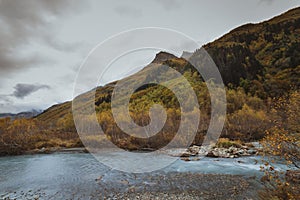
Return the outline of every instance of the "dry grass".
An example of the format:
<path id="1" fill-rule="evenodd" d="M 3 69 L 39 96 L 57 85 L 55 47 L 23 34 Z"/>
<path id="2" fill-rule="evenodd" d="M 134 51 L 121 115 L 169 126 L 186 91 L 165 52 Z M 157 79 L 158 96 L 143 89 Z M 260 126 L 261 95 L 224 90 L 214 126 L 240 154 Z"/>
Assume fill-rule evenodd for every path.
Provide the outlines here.
<path id="1" fill-rule="evenodd" d="M 45 130 L 43 131 L 37 131 L 33 133 L 28 133 L 24 132 L 18 133 L 10 133 L 9 131 L 0 135 L 0 155 L 16 155 L 25 153 L 26 151 L 30 151 L 35 149 L 48 148 L 57 147 L 64 148 L 68 148 L 81 147 L 83 146 L 80 139 L 76 133 L 64 133 L 57 131 Z"/>
<path id="2" fill-rule="evenodd" d="M 216 146 L 220 148 L 228 148 L 232 146 L 235 147 L 240 147 L 244 144 L 239 140 L 231 141 L 227 138 L 220 138 L 217 143 Z"/>

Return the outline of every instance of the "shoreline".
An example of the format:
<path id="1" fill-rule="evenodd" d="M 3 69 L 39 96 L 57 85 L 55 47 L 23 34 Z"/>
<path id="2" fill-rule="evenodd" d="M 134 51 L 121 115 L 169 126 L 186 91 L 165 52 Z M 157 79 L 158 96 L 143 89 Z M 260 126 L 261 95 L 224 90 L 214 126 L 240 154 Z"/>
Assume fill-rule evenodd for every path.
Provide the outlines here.
<path id="1" fill-rule="evenodd" d="M 56 147 L 52 148 L 46 148 L 38 149 L 27 151 L 23 154 L 20 155 L 31 155 L 42 154 L 46 154 L 63 153 L 90 153 L 86 150 L 87 149 L 83 147 L 73 148 L 65 148 Z"/>
<path id="2" fill-rule="evenodd" d="M 215 174 L 189 173 L 170 172 L 170 173 L 151 176 L 143 176 L 138 178 L 144 180 L 140 183 L 134 183 L 124 180 L 117 182 L 112 185 L 101 180 L 97 180 L 91 185 L 90 181 L 87 186 L 83 186 L 83 191 L 80 184 L 75 187 L 71 193 L 66 194 L 64 190 L 57 190 L 54 195 L 51 191 L 51 188 L 39 189 L 34 189 L 32 188 L 1 193 L 0 198 L 6 199 L 4 198 L 13 199 L 17 196 L 20 198 L 30 198 L 34 197 L 43 199 L 60 197 L 67 195 L 71 199 L 135 199 L 143 200 L 158 199 L 178 199 L 182 200 L 189 199 L 243 199 L 247 196 L 247 199 L 257 199 L 259 189 L 260 191 L 263 187 L 262 183 L 255 177 L 237 175 Z"/>
<path id="3" fill-rule="evenodd" d="M 72 148 L 53 147 L 49 148 L 35 149 L 26 151 L 16 154 L 10 154 L 0 155 L 0 159 L 2 157 L 12 157 L 16 156 L 33 155 L 37 155 L 41 154 L 42 155 L 58 153 L 90 153 L 84 147 Z"/>
<path id="4" fill-rule="evenodd" d="M 226 148 L 213 146 L 200 146 L 194 145 L 187 148 L 175 148 L 167 150 L 157 150 L 157 152 L 171 156 L 180 158 L 186 161 L 190 161 L 189 158 L 196 158 L 200 156 L 208 157 L 221 158 L 235 158 L 248 156 L 259 155 L 259 152 L 263 149 L 259 146 L 259 142 L 253 142 L 250 144 L 258 143 L 252 147 L 246 146 L 242 146 L 242 148 L 236 148 L 232 146 Z M 73 147 L 69 148 L 63 147 L 52 147 L 48 148 L 42 147 L 44 148 L 30 150 L 14 154 L 0 154 L 0 157 L 18 156 L 27 155 L 45 154 L 62 153 L 90 153 L 85 147 Z M 154 151 L 151 149 L 140 149 L 136 150 L 127 150 L 130 152 L 139 152 L 143 153 L 150 152 Z M 245 150 L 244 152 L 240 153 L 241 150 Z M 253 152 L 248 153 L 249 150 Z M 102 149 L 109 150 L 104 148 Z M 115 151 L 115 147 L 113 150 Z"/>

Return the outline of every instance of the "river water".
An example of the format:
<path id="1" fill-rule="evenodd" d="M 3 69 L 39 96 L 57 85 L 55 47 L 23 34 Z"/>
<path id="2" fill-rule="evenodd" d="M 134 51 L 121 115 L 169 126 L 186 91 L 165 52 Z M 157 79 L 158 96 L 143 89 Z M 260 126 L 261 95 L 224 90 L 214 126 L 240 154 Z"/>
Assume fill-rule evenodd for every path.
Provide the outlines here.
<path id="1" fill-rule="evenodd" d="M 0 199 L 68 199 L 76 199 L 80 198 L 85 199 L 92 199 L 100 194 L 104 194 L 108 195 L 114 192 L 125 192 L 133 188 L 136 190 L 142 190 L 146 187 L 152 189 L 159 188 L 172 189 L 169 187 L 181 187 L 179 183 L 167 183 L 168 174 L 177 173 L 226 174 L 242 175 L 248 177 L 254 176 L 259 177 L 263 174 L 260 171 L 260 157 L 245 157 L 233 159 L 211 158 L 203 158 L 198 161 L 192 161 L 188 162 L 180 160 L 175 161 L 172 165 L 154 172 L 142 174 L 135 174 L 122 172 L 113 170 L 97 161 L 92 155 L 84 153 L 56 153 L 52 154 L 45 154 L 3 157 L 0 158 Z M 282 164 L 276 164 L 280 168 L 287 168 Z"/>

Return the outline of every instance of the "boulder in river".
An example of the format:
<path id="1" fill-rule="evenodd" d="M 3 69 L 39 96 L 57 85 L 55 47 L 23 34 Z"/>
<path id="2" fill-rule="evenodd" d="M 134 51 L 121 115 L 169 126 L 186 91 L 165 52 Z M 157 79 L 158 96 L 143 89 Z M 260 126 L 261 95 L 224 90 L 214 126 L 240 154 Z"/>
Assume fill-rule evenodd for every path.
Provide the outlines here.
<path id="1" fill-rule="evenodd" d="M 249 149 L 248 151 L 247 149 L 247 153 L 252 155 L 257 153 L 257 150 L 253 149 Z"/>
<path id="2" fill-rule="evenodd" d="M 179 156 L 183 158 L 192 156 L 192 154 L 190 152 L 186 151 L 184 152 Z"/>
<path id="3" fill-rule="evenodd" d="M 194 156 L 198 154 L 200 150 L 201 147 L 199 146 L 194 145 L 190 147 L 189 147 L 187 151 L 191 153 L 192 156 Z"/>

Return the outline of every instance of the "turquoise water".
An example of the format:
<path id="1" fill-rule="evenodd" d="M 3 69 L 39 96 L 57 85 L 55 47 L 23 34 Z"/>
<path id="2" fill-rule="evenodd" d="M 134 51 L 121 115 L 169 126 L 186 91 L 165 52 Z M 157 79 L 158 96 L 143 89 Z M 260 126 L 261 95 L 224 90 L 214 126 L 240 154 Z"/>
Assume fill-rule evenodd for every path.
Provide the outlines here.
<path id="1" fill-rule="evenodd" d="M 221 174 L 234 174 L 248 176 L 261 176 L 262 172 L 259 171 L 260 167 L 260 157 L 245 157 L 233 159 L 211 158 L 203 158 L 198 161 L 194 161 L 186 162 L 179 159 L 171 165 L 158 171 L 142 174 L 132 174 L 113 170 L 97 161 L 94 157 L 89 154 L 79 153 L 54 153 L 56 154 L 14 156 L 12 157 L 0 157 L 0 200 L 7 197 L 21 199 L 33 199 L 37 197 L 41 199 L 76 198 L 93 198 L 93 196 L 105 192 L 109 193 L 116 191 L 124 192 L 133 187 L 138 188 L 146 185 L 151 188 L 160 187 L 164 187 L 170 189 L 166 184 L 161 185 L 157 182 L 153 181 L 153 177 L 167 177 L 169 173 L 198 173 Z M 281 170 L 287 167 L 283 164 L 276 164 Z"/>

